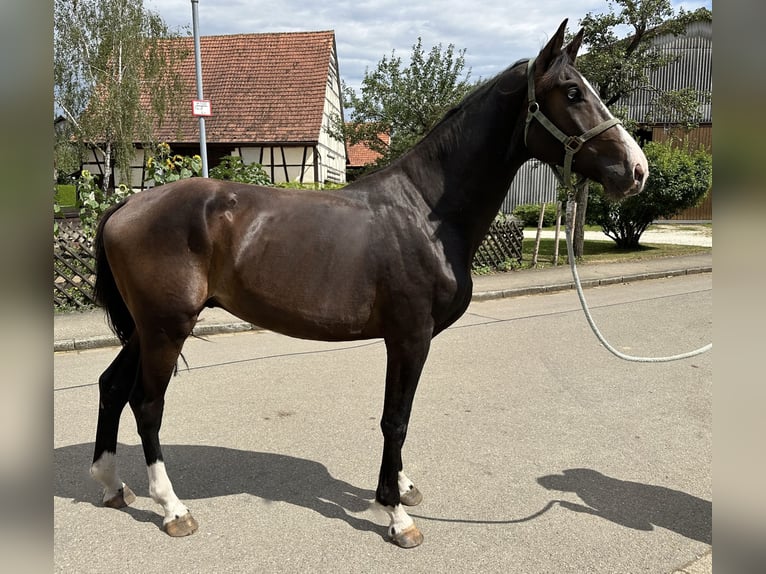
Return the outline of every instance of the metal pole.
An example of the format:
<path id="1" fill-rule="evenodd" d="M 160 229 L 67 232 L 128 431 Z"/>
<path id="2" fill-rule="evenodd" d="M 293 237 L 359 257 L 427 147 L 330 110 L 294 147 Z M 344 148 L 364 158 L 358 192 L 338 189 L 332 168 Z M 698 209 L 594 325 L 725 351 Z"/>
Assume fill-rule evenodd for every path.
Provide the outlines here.
<path id="1" fill-rule="evenodd" d="M 197 95 L 197 99 L 201 100 L 204 99 L 203 94 L 201 60 L 200 40 L 198 30 L 198 0 L 191 0 L 193 17 L 193 31 L 195 54 Z M 200 154 L 202 162 L 202 177 L 208 178 L 208 166 L 206 145 L 205 118 L 199 115 L 200 145 Z"/>

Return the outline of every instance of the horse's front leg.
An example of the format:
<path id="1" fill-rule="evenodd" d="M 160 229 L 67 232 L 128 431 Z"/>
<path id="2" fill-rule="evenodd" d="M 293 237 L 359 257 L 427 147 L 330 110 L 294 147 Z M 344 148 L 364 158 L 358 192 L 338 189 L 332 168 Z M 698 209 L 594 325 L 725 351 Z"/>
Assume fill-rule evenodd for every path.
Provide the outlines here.
<path id="1" fill-rule="evenodd" d="M 164 464 L 159 438 L 159 434 L 164 406 L 164 395 L 181 348 L 182 342 L 168 340 L 164 335 L 145 342 L 142 338 L 141 379 L 130 399 L 130 404 L 135 417 L 144 452 L 149 481 L 149 493 L 152 499 L 162 507 L 164 515 L 162 529 L 168 534 L 175 537 L 186 536 L 194 533 L 198 528 L 198 524 L 187 508 L 176 495 Z"/>
<path id="2" fill-rule="evenodd" d="M 425 336 L 403 340 L 386 340 L 387 354 L 387 365 L 385 399 L 381 427 L 384 439 L 383 455 L 376 494 L 376 499 L 387 511 L 390 517 L 389 534 L 393 542 L 402 547 L 408 548 L 420 545 L 423 540 L 423 536 L 410 516 L 404 510 L 403 505 L 416 505 L 422 500 L 422 495 L 403 471 L 401 452 L 406 436 L 413 401 L 418 382 L 430 347 L 430 330 Z"/>

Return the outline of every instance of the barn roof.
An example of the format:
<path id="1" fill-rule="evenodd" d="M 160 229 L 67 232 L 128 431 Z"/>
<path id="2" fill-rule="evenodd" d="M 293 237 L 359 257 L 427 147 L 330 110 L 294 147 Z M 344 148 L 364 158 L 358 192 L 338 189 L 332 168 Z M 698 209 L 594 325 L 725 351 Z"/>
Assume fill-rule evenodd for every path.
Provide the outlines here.
<path id="1" fill-rule="evenodd" d="M 320 135 L 330 63 L 335 66 L 335 37 L 333 31 L 299 32 L 202 36 L 200 42 L 204 97 L 211 101 L 212 115 L 205 120 L 207 143 L 284 143 L 317 142 Z M 186 88 L 182 96 L 188 103 L 188 113 L 183 113 L 179 124 L 170 121 L 155 130 L 155 136 L 161 141 L 176 142 L 199 141 L 199 121 L 191 113 L 191 101 L 196 98 L 196 77 L 193 38 L 176 39 L 185 55 L 177 67 Z"/>
<path id="2" fill-rule="evenodd" d="M 351 168 L 362 167 L 372 164 L 383 155 L 373 150 L 364 143 L 358 143 L 347 145 L 347 166 Z M 390 135 L 386 133 L 381 133 L 377 135 L 386 145 L 390 144 Z"/>

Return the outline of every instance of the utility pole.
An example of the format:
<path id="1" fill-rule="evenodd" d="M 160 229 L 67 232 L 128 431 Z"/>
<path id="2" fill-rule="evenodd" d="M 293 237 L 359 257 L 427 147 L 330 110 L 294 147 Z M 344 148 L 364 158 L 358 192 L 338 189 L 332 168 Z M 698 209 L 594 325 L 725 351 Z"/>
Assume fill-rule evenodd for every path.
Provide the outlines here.
<path id="1" fill-rule="evenodd" d="M 192 8 L 194 45 L 195 53 L 196 80 L 197 94 L 198 101 L 204 101 L 203 94 L 201 59 L 200 41 L 198 29 L 198 0 L 191 0 Z M 206 144 L 205 119 L 205 115 L 209 115 L 209 104 L 206 112 L 198 114 L 199 120 L 200 142 L 200 154 L 202 162 L 202 177 L 208 178 L 208 166 Z"/>

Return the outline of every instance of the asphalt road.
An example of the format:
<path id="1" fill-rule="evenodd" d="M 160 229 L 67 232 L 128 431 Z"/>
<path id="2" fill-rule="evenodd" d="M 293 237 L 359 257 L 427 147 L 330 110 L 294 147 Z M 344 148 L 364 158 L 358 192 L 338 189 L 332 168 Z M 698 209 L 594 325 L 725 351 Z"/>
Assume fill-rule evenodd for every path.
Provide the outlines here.
<path id="1" fill-rule="evenodd" d="M 457 324 L 436 338 L 417 394 L 404 454 L 406 472 L 424 493 L 424 503 L 410 511 L 426 538 L 422 547 L 405 551 L 385 541 L 387 517 L 372 505 L 382 444 L 378 423 L 383 399 L 384 347 L 379 340 L 334 344 L 290 339 L 267 332 L 248 332 L 188 341 L 184 354 L 188 363 L 170 385 L 161 436 L 168 470 L 176 491 L 201 524 L 194 536 L 175 540 L 162 533 L 160 508 L 150 499 L 140 445 L 129 409 L 123 415 L 118 448 L 123 478 L 139 497 L 128 510 L 101 508 L 99 488 L 89 477 L 98 398 L 96 379 L 117 352 L 112 348 L 54 354 L 54 547 L 56 572 L 366 572 L 601 573 L 667 573 L 710 551 L 712 530 L 712 353 L 675 363 L 645 364 L 623 362 L 602 349 L 585 322 L 574 291 L 475 303 Z M 712 273 L 589 289 L 586 295 L 602 332 L 615 347 L 631 355 L 670 355 L 698 348 L 712 339 Z"/>

